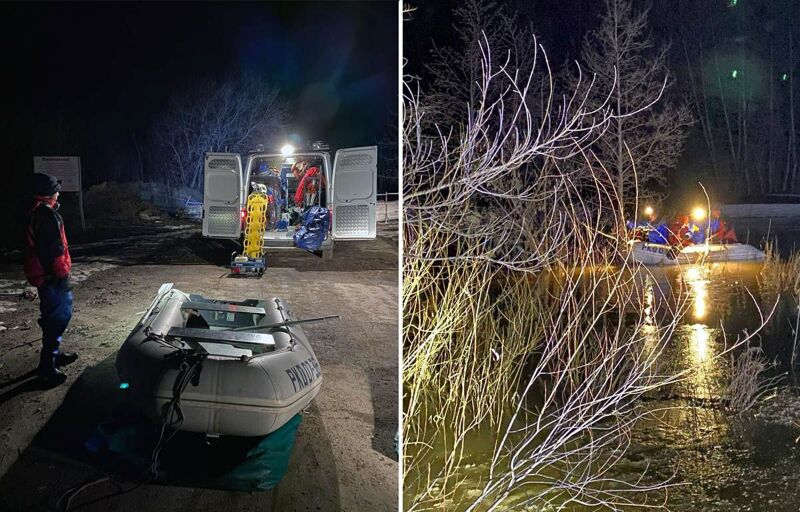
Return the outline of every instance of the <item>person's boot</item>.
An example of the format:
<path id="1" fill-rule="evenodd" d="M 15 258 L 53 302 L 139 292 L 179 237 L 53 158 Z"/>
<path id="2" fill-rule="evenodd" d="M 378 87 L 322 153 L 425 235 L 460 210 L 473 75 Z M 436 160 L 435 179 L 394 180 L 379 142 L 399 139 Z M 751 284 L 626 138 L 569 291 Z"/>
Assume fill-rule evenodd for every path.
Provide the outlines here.
<path id="1" fill-rule="evenodd" d="M 63 383 L 66 379 L 66 375 L 56 367 L 56 362 L 58 355 L 53 355 L 53 351 L 49 349 L 44 349 L 40 355 L 40 360 L 38 368 L 38 378 L 44 387 L 49 388 L 55 387 Z"/>
<path id="2" fill-rule="evenodd" d="M 38 377 L 41 382 L 48 388 L 57 386 L 63 383 L 66 379 L 66 375 L 57 368 L 53 367 L 51 368 L 40 368 L 38 372 Z"/>
<path id="3" fill-rule="evenodd" d="M 55 363 L 56 367 L 66 366 L 74 362 L 78 357 L 78 353 L 68 352 L 60 352 L 56 357 Z"/>

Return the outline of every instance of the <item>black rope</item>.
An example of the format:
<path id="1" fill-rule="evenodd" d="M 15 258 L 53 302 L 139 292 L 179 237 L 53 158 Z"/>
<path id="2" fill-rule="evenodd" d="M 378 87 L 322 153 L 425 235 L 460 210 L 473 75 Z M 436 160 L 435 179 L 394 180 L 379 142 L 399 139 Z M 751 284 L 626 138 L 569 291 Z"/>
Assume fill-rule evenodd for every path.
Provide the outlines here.
<path id="1" fill-rule="evenodd" d="M 158 463 L 163 447 L 176 435 L 183 423 L 184 418 L 180 405 L 181 396 L 190 383 L 198 385 L 203 362 L 208 354 L 198 353 L 193 350 L 180 349 L 167 356 L 167 360 L 177 364 L 178 373 L 173 384 L 173 395 L 171 399 L 162 409 L 159 437 L 151 456 L 151 463 L 144 474 L 147 478 L 139 482 L 131 488 L 126 490 L 121 490 L 74 507 L 71 506 L 72 500 L 92 486 L 109 481 L 121 486 L 111 475 L 105 475 L 83 484 L 72 487 L 63 493 L 56 502 L 56 509 L 62 512 L 73 510 L 131 492 L 148 483 L 155 481 L 158 476 Z M 166 428 L 173 430 L 165 439 Z M 172 421 L 172 416 L 177 416 L 176 420 Z"/>

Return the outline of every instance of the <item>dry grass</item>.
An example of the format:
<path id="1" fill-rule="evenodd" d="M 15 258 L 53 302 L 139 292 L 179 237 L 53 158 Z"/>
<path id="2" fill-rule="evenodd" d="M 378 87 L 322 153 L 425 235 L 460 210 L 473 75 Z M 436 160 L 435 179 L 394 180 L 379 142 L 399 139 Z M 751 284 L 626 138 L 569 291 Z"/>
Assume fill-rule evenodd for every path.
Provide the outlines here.
<path id="1" fill-rule="evenodd" d="M 777 301 L 784 297 L 791 302 L 796 311 L 796 315 L 793 327 L 794 334 L 791 361 L 793 367 L 800 355 L 800 347 L 798 342 L 800 337 L 800 251 L 793 251 L 786 260 L 781 259 L 776 242 L 769 241 L 765 249 L 766 258 L 761 273 L 761 287 L 762 295 L 766 301 Z"/>
<path id="2" fill-rule="evenodd" d="M 787 260 L 782 260 L 778 251 L 776 242 L 771 241 L 766 244 L 765 252 L 766 256 L 763 268 L 761 273 L 763 286 L 765 292 L 775 295 L 786 293 L 795 297 L 800 296 L 800 251 L 792 252 Z"/>
<path id="3" fill-rule="evenodd" d="M 733 414 L 740 414 L 748 411 L 766 395 L 783 376 L 765 378 L 763 373 L 776 363 L 769 362 L 764 356 L 760 347 L 749 347 L 736 357 L 730 356 L 730 372 L 731 378 L 727 388 L 726 409 Z"/>

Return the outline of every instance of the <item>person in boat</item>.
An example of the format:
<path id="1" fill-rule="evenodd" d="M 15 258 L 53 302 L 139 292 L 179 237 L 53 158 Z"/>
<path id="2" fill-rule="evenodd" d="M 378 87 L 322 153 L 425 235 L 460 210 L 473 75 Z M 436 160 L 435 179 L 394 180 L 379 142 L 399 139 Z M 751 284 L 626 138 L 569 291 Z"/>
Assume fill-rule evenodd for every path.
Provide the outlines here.
<path id="1" fill-rule="evenodd" d="M 688 227 L 689 231 L 688 236 L 692 244 L 702 244 L 705 242 L 707 234 L 710 233 L 708 221 L 704 219 L 704 221 L 695 222 L 691 222 Z"/>
<path id="2" fill-rule="evenodd" d="M 669 234 L 668 239 L 668 243 L 675 248 L 682 248 L 692 244 L 689 216 L 685 215 L 679 215 L 669 224 L 668 229 Z"/>
<path id="3" fill-rule="evenodd" d="M 737 238 L 734 230 L 728 227 L 724 220 L 721 218 L 720 211 L 717 207 L 711 210 L 710 223 L 710 229 L 711 237 L 710 241 L 713 243 L 720 243 L 724 244 L 731 243 L 737 243 Z"/>
<path id="4" fill-rule="evenodd" d="M 62 217 L 58 212 L 59 203 L 57 201 L 61 187 L 55 177 L 37 172 L 34 176 L 34 195 L 32 204 L 25 218 L 27 222 L 24 258 L 24 272 L 30 284 L 37 287 L 40 300 L 40 317 L 38 322 L 42 330 L 42 346 L 38 371 L 39 378 L 49 385 L 55 386 L 64 382 L 67 376 L 58 368 L 77 360 L 77 354 L 60 350 L 62 336 L 68 325 L 72 315 L 73 295 L 69 280 L 71 268 L 71 260 Z"/>
<path id="5" fill-rule="evenodd" d="M 653 229 L 648 232 L 648 242 L 655 244 L 668 245 L 670 233 L 669 228 L 664 222 L 654 226 Z"/>
<path id="6" fill-rule="evenodd" d="M 650 240 L 650 234 L 659 226 L 658 221 L 658 217 L 654 210 L 650 208 L 646 219 L 640 220 L 637 222 L 630 220 L 626 221 L 626 226 L 630 233 L 633 239 L 641 241 L 649 241 L 653 243 L 661 243 Z"/>

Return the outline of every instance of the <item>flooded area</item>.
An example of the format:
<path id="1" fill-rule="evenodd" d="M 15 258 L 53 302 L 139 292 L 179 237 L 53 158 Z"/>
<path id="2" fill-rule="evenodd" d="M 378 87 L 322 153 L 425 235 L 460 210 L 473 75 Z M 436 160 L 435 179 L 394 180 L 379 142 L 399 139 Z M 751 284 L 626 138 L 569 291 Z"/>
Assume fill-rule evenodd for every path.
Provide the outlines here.
<path id="1" fill-rule="evenodd" d="M 800 433 L 800 408 L 791 358 L 797 314 L 796 306 L 791 298 L 778 296 L 761 273 L 762 265 L 757 263 L 728 263 L 668 269 L 650 269 L 651 275 L 645 280 L 655 298 L 663 291 L 679 289 L 688 296 L 688 309 L 668 345 L 666 357 L 679 370 L 690 370 L 685 380 L 663 391 L 662 396 L 646 403 L 652 414 L 634 427 L 630 449 L 617 468 L 620 479 L 637 478 L 645 467 L 652 483 L 669 479 L 677 485 L 669 489 L 668 507 L 672 510 L 748 510 L 795 511 L 800 509 L 800 479 L 796 473 L 800 463 L 800 446 L 795 442 Z M 764 359 L 771 363 L 762 378 L 777 379 L 761 401 L 751 411 L 736 415 L 726 411 L 726 394 L 734 358 L 745 348 L 734 349 L 728 357 L 718 357 L 740 337 L 756 332 L 762 323 L 762 316 L 767 323 L 748 345 L 762 347 Z"/>
<path id="2" fill-rule="evenodd" d="M 650 328 L 656 339 L 659 326 L 671 314 L 681 318 L 660 356 L 664 371 L 685 372 L 685 378 L 646 396 L 639 402 L 644 416 L 632 428 L 629 448 L 605 478 L 625 484 L 652 485 L 660 488 L 630 497 L 631 501 L 678 511 L 795 511 L 800 510 L 800 400 L 791 361 L 799 310 L 793 298 L 777 294 L 763 274 L 761 262 L 691 265 L 672 268 L 645 268 L 634 279 L 641 290 L 645 312 L 645 336 Z M 464 458 L 457 465 L 455 490 L 440 507 L 450 510 L 466 510 L 482 491 L 497 440 L 497 432 L 488 429 L 473 431 L 463 445 Z M 761 400 L 747 412 L 735 414 L 730 410 L 728 386 L 737 356 L 749 347 L 760 347 L 762 360 L 766 365 L 761 377 L 768 385 Z M 559 508 L 547 505 L 543 508 L 522 503 L 537 489 L 529 484 L 513 491 L 500 509 L 527 510 L 600 510 L 604 508 L 570 505 Z M 735 346 L 738 338 L 753 335 L 746 345 Z M 635 507 L 621 506 L 622 511 Z"/>

